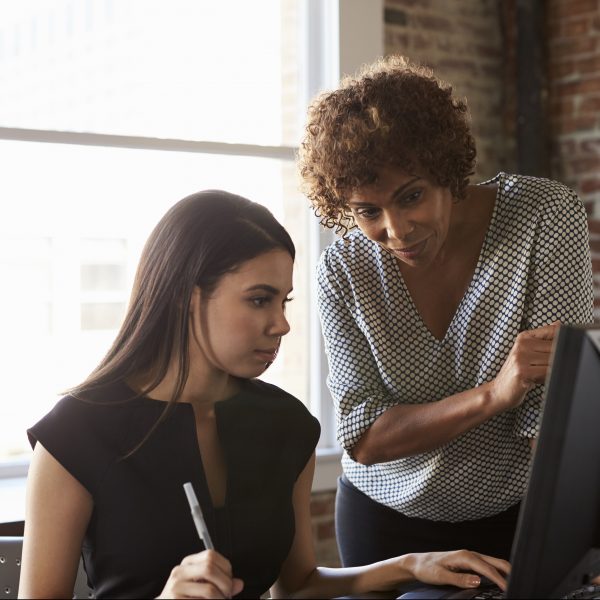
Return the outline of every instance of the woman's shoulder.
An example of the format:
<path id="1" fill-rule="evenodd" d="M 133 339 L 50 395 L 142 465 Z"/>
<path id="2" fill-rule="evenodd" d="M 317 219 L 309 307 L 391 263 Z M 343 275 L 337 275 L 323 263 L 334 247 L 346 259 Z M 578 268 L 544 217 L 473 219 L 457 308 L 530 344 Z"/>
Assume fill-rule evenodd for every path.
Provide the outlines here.
<path id="1" fill-rule="evenodd" d="M 312 416 L 306 405 L 299 399 L 290 393 L 278 386 L 259 379 L 252 379 L 247 382 L 245 389 L 258 401 L 268 405 L 277 411 L 289 413 L 300 416 Z"/>
<path id="2" fill-rule="evenodd" d="M 349 263 L 353 262 L 355 257 L 359 255 L 363 259 L 371 253 L 375 253 L 377 246 L 363 234 L 360 229 L 355 228 L 342 237 L 340 237 L 327 246 L 321 254 L 321 262 L 333 264 L 338 263 Z"/>
<path id="3" fill-rule="evenodd" d="M 91 390 L 70 393 L 60 398 L 46 414 L 27 430 L 28 436 L 32 447 L 38 439 L 43 443 L 57 437 L 64 436 L 72 440 L 80 440 L 92 443 L 109 442 L 125 428 L 130 428 L 137 421 L 132 414 L 133 406 L 132 401 L 132 392 L 124 384 L 114 383 Z"/>
<path id="4" fill-rule="evenodd" d="M 567 208 L 571 209 L 583 206 L 582 202 L 576 193 L 564 183 L 551 179 L 526 175 L 501 173 L 497 176 L 499 189 L 499 193 L 509 201 L 515 202 L 525 209 L 530 208 L 537 210 L 559 210 Z"/>

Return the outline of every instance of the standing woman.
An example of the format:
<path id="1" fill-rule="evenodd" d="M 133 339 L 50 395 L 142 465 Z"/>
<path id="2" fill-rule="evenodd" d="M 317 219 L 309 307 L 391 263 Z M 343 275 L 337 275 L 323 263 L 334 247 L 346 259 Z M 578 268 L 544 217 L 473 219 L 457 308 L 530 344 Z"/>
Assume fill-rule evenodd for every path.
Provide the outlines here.
<path id="1" fill-rule="evenodd" d="M 291 289 L 295 248 L 288 234 L 265 207 L 222 191 L 205 191 L 184 198 L 169 210 L 150 235 L 140 261 L 128 310 L 113 346 L 94 372 L 28 431 L 34 450 L 28 481 L 20 598 L 70 598 L 81 553 L 94 597 L 165 598 L 225 598 L 234 596 L 260 598 L 271 586 L 273 595 L 326 598 L 376 589 L 394 589 L 399 583 L 417 578 L 427 582 L 476 587 L 478 579 L 464 570 L 487 575 L 503 588 L 507 562 L 470 552 L 413 554 L 359 569 L 317 569 L 314 556 L 309 504 L 319 424 L 302 403 L 279 388 L 255 379 L 275 360 L 282 337 L 290 330 L 284 313 Z M 195 489 L 216 550 L 204 550 L 195 529 L 182 485 L 189 480 Z"/>
<path id="2" fill-rule="evenodd" d="M 577 195 L 557 181 L 502 173 L 478 185 L 471 185 L 476 153 L 465 104 L 428 70 L 399 57 L 387 57 L 364 69 L 357 77 L 346 79 L 338 90 L 323 94 L 311 104 L 299 164 L 305 190 L 321 223 L 345 234 L 323 252 L 318 269 L 319 307 L 329 366 L 328 383 L 337 408 L 338 438 L 343 447 L 343 475 L 339 481 L 336 510 L 338 543 L 344 565 L 358 565 L 406 552 L 466 547 L 505 558 L 509 557 L 520 501 L 526 488 L 533 440 L 537 434 L 544 382 L 558 322 L 583 323 L 592 321 L 592 276 L 586 213 Z"/>

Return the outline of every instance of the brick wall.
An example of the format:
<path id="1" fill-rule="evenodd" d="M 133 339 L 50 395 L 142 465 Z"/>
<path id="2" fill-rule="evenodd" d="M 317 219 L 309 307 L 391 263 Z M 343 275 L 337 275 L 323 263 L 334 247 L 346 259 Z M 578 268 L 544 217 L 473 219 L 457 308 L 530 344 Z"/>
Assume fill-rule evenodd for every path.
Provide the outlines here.
<path id="1" fill-rule="evenodd" d="M 411 60 L 431 67 L 438 76 L 452 84 L 455 93 L 461 97 L 466 97 L 472 119 L 472 130 L 478 147 L 478 162 L 475 180 L 481 180 L 493 176 L 499 171 L 513 172 L 515 168 L 515 147 L 514 136 L 505 136 L 504 108 L 512 92 L 512 87 L 503 85 L 504 65 L 502 5 L 495 0 L 385 0 L 385 54 L 399 53 L 408 56 Z"/>
<path id="2" fill-rule="evenodd" d="M 331 567 L 340 566 L 339 556 L 335 539 L 334 518 L 335 491 L 313 493 L 311 501 L 311 509 L 313 532 L 313 537 L 317 562 L 318 565 Z"/>
<path id="3" fill-rule="evenodd" d="M 547 30 L 547 54 L 549 81 L 549 95 L 553 177 L 564 182 L 577 191 L 586 204 L 590 217 L 590 233 L 596 289 L 595 319 L 600 321 L 600 0 L 548 0 L 546 4 Z"/>

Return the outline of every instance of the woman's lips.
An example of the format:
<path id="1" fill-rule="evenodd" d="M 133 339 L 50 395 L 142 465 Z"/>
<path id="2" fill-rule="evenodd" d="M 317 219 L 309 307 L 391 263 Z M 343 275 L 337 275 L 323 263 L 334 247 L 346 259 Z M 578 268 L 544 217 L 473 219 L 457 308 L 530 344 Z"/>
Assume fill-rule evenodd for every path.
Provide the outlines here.
<path id="1" fill-rule="evenodd" d="M 409 259 L 413 259 L 417 257 L 424 249 L 427 242 L 427 238 L 416 244 L 403 248 L 389 248 L 393 253 L 400 258 Z"/>
<path id="2" fill-rule="evenodd" d="M 254 351 L 255 355 L 263 362 L 273 362 L 276 357 L 278 352 L 278 348 L 273 348 L 275 349 L 257 350 Z"/>

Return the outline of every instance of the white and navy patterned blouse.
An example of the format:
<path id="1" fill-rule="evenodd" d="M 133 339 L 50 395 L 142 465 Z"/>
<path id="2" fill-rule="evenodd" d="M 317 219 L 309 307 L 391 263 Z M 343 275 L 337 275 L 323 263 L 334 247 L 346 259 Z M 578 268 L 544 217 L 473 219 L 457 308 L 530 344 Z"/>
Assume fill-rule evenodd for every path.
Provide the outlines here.
<path id="1" fill-rule="evenodd" d="M 368 466 L 355 462 L 350 455 L 354 444 L 389 406 L 433 402 L 490 381 L 498 374 L 519 332 L 559 321 L 569 323 L 591 322 L 593 304 L 592 275 L 586 212 L 577 195 L 559 182 L 503 173 L 482 184 L 499 185 L 493 214 L 471 282 L 442 341 L 435 338 L 422 321 L 403 282 L 396 260 L 356 229 L 324 250 L 318 267 L 319 309 L 329 366 L 328 385 L 336 404 L 337 436 L 344 449 L 342 462 L 345 474 L 354 485 L 376 501 L 411 517 L 448 521 L 471 520 L 497 514 L 520 501 L 526 488 L 531 451 L 528 438 L 537 435 L 543 386 L 532 389 L 520 407 L 498 415 L 439 448 L 418 455 Z"/>

